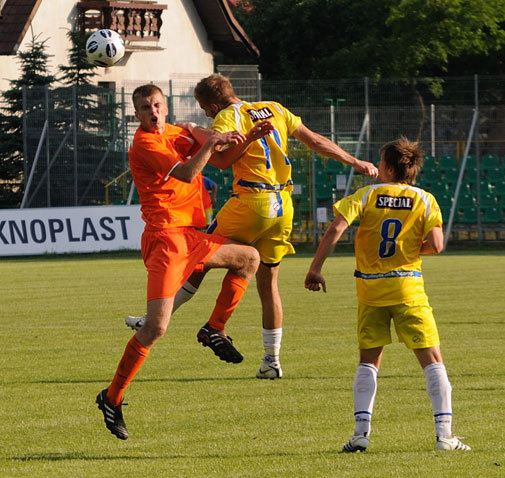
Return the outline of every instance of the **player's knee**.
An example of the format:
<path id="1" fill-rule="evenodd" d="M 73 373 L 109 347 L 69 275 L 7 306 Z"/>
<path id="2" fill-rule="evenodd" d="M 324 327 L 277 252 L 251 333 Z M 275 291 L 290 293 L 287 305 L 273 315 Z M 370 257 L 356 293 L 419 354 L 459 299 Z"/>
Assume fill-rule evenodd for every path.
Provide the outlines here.
<path id="1" fill-rule="evenodd" d="M 147 336 L 148 340 L 149 340 L 153 343 L 160 339 L 165 333 L 167 329 L 167 324 L 165 324 L 158 322 L 154 323 L 146 323 L 143 328 L 144 332 Z"/>
<path id="2" fill-rule="evenodd" d="M 244 246 L 243 266 L 242 267 L 243 273 L 249 277 L 253 276 L 257 270 L 260 262 L 259 252 L 254 248 L 250 246 Z"/>

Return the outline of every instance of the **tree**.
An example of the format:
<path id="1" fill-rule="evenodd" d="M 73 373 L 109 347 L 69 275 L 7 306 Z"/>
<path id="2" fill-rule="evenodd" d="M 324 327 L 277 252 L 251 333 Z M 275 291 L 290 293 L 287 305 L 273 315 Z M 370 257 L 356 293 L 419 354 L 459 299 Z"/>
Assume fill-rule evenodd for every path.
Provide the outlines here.
<path id="1" fill-rule="evenodd" d="M 40 41 L 37 36 L 33 36 L 31 42 L 28 46 L 26 51 L 19 51 L 17 54 L 20 65 L 21 75 L 19 79 L 9 81 L 12 88 L 2 93 L 2 97 L 6 104 L 2 109 L 3 111 L 0 115 L 0 179 L 2 183 L 0 189 L 0 207 L 16 207 L 20 205 L 23 192 L 24 167 L 23 138 L 23 114 L 27 115 L 42 108 L 44 103 L 41 98 L 37 101 L 31 103 L 25 112 L 23 112 L 23 87 L 39 86 L 46 87 L 55 81 L 55 76 L 47 73 L 49 56 L 46 52 L 46 41 Z M 28 144 L 29 151 L 37 146 L 31 140 Z"/>
<path id="2" fill-rule="evenodd" d="M 69 141 L 66 148 L 61 153 L 57 165 L 59 172 L 57 190 L 67 192 L 54 199 L 55 203 L 61 205 L 68 205 L 75 196 L 77 203 L 102 203 L 103 185 L 100 181 L 105 177 L 111 179 L 124 170 L 120 151 L 116 153 L 113 141 L 117 141 L 118 120 L 116 112 L 119 105 L 115 101 L 115 93 L 107 89 L 92 84 L 92 80 L 96 73 L 96 67 L 87 61 L 85 48 L 87 36 L 79 30 L 70 30 L 67 34 L 71 44 L 68 57 L 68 65 L 59 65 L 59 70 L 62 74 L 61 79 L 64 86 L 54 91 L 55 110 L 59 115 L 53 120 L 62 139 L 70 129 L 75 128 L 76 143 Z M 78 152 L 78 164 L 74 162 L 74 147 Z M 106 163 L 102 161 L 105 151 L 109 151 Z M 94 187 L 95 194 L 89 191 Z"/>
<path id="3" fill-rule="evenodd" d="M 337 78 L 368 77 L 373 78 L 402 78 L 451 74 L 449 67 L 454 67 L 469 55 L 493 56 L 503 51 L 505 43 L 505 3 L 501 0 L 381 0 L 280 0 L 273 2 L 266 0 L 243 0 L 235 10 L 237 17 L 252 40 L 261 49 L 260 70 L 265 79 Z M 504 65 L 497 63 L 496 68 L 504 73 Z"/>

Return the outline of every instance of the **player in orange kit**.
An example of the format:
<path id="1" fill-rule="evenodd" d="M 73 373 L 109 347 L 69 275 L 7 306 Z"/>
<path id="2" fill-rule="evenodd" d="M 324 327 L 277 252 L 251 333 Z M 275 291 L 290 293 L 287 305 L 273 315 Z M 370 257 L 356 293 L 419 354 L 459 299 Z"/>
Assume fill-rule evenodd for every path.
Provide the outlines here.
<path id="1" fill-rule="evenodd" d="M 249 138 L 236 131 L 222 134 L 189 125 L 191 131 L 165 123 L 168 108 L 162 90 L 153 84 L 137 87 L 133 94 L 135 114 L 140 123 L 129 152 L 130 166 L 141 204 L 142 217 L 146 224 L 141 243 L 142 256 L 147 270 L 147 313 L 145 325 L 129 340 L 111 384 L 97 395 L 96 402 L 103 413 L 106 426 L 117 438 L 128 439 L 128 434 L 122 414 L 122 401 L 124 391 L 143 363 L 154 343 L 163 336 L 170 320 L 175 293 L 194 271 L 204 271 L 214 268 L 227 268 L 228 272 L 223 279 L 222 288 L 208 322 L 202 329 L 205 342 L 222 360 L 237 363 L 243 359 L 224 332 L 224 325 L 238 304 L 259 264 L 259 255 L 255 249 L 218 235 L 209 235 L 196 229 L 206 226 L 202 197 L 202 178 L 201 171 L 218 146 L 227 144 L 248 146 L 248 142 L 259 137 L 252 133 Z M 255 133 L 264 134 L 259 127 Z"/>

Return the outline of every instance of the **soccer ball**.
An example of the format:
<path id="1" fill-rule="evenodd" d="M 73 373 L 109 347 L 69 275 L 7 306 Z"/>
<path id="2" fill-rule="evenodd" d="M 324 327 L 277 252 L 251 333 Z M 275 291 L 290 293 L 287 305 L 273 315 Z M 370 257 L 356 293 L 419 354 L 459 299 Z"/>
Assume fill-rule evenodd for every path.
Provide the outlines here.
<path id="1" fill-rule="evenodd" d="M 124 41 L 118 33 L 109 29 L 103 29 L 95 32 L 89 37 L 86 43 L 86 52 L 88 61 L 96 66 L 107 67 L 113 66 L 115 64 L 123 57 L 125 52 Z"/>

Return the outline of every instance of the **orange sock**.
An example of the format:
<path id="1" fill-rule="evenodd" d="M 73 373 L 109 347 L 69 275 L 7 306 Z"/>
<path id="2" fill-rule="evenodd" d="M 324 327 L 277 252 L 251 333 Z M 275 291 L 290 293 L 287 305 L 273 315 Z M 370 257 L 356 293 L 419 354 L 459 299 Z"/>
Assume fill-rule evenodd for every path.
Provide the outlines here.
<path id="1" fill-rule="evenodd" d="M 117 406 L 121 403 L 124 391 L 134 377 L 149 353 L 149 348 L 143 346 L 134 335 L 127 344 L 123 355 L 120 361 L 114 377 L 108 388 L 107 399 L 112 405 Z"/>
<path id="2" fill-rule="evenodd" d="M 226 323 L 234 310 L 240 301 L 248 285 L 248 281 L 230 272 L 228 272 L 223 279 L 221 291 L 216 301 L 216 304 L 212 314 L 208 322 L 211 328 L 221 331 L 224 331 Z"/>

